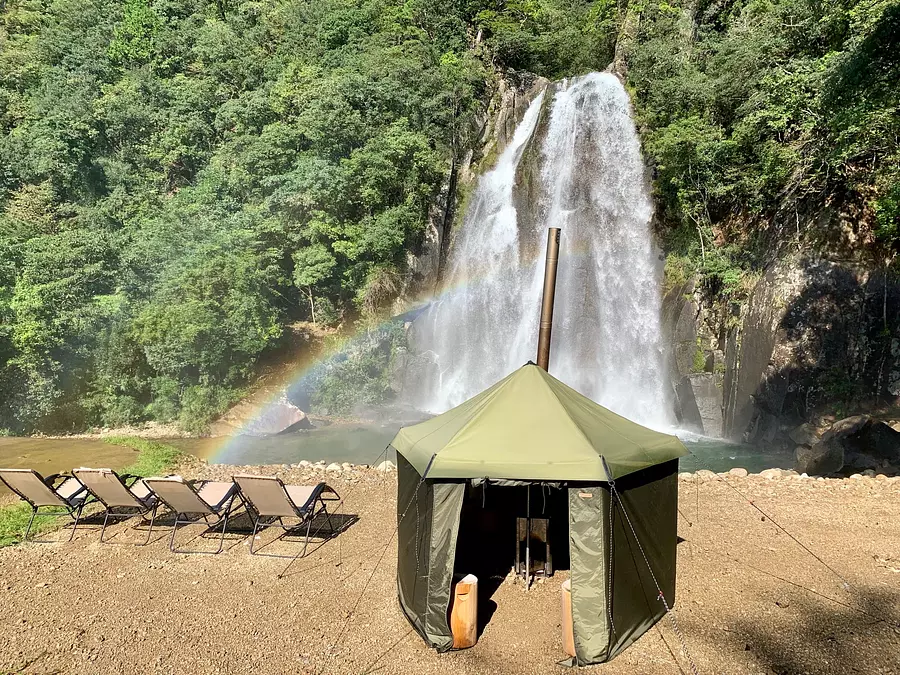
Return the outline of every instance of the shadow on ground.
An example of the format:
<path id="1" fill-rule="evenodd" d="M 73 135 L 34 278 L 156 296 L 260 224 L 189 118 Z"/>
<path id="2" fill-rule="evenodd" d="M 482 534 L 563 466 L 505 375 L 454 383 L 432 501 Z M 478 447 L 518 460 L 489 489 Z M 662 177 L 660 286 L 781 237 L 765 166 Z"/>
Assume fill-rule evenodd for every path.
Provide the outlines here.
<path id="1" fill-rule="evenodd" d="M 709 645 L 722 652 L 742 650 L 761 668 L 777 675 L 797 675 L 809 673 L 900 673 L 900 589 L 853 588 L 846 607 L 801 590 L 786 592 L 774 601 L 772 621 L 743 619 L 731 620 L 721 643 Z M 877 634 L 877 648 L 872 649 L 873 636 Z"/>

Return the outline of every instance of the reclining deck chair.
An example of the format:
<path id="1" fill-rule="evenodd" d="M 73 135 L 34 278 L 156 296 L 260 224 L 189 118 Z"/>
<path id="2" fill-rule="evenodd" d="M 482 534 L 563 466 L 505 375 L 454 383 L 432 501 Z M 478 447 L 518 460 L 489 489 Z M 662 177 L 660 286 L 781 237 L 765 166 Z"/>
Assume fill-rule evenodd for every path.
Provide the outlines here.
<path id="1" fill-rule="evenodd" d="M 45 478 L 32 469 L 0 469 L 0 480 L 12 491 L 31 506 L 32 513 L 22 541 L 26 541 L 39 509 L 52 507 L 65 509 L 64 513 L 45 513 L 41 515 L 58 516 L 67 516 L 73 519 L 74 524 L 68 541 L 72 540 L 84 507 L 88 500 L 89 496 L 84 487 L 77 479 L 66 474 L 54 474 Z M 32 539 L 36 542 L 45 544 L 50 542 Z"/>
<path id="2" fill-rule="evenodd" d="M 80 468 L 73 470 L 73 474 L 98 501 L 104 505 L 105 511 L 103 526 L 101 530 L 100 542 L 103 543 L 109 517 L 113 515 L 137 515 L 143 518 L 149 513 L 151 516 L 146 538 L 142 545 L 149 543 L 155 519 L 160 502 L 143 481 L 141 477 L 128 474 L 120 475 L 109 469 Z"/>
<path id="3" fill-rule="evenodd" d="M 300 558 L 305 555 L 309 542 L 311 525 L 318 515 L 325 514 L 331 534 L 334 535 L 335 530 L 327 509 L 326 501 L 339 501 L 340 498 L 336 491 L 324 482 L 314 486 L 286 486 L 278 477 L 250 475 L 234 475 L 233 480 L 239 487 L 248 509 L 254 519 L 254 529 L 251 538 L 250 554 L 269 557 L 290 558 Z M 306 530 L 303 548 L 299 554 L 293 556 L 254 552 L 253 548 L 257 533 L 261 529 L 269 527 L 280 527 L 288 533 L 292 530 L 302 529 L 305 525 Z M 284 518 L 299 519 L 295 524 L 284 524 Z"/>
<path id="4" fill-rule="evenodd" d="M 188 482 L 179 476 L 145 478 L 144 481 L 161 502 L 167 506 L 175 515 L 169 547 L 172 552 L 191 554 L 220 553 L 223 549 L 225 533 L 229 517 L 242 501 L 239 497 L 238 487 L 232 482 L 220 482 L 210 481 Z M 214 552 L 178 550 L 173 546 L 178 524 L 198 523 L 202 519 L 210 529 L 221 527 L 218 549 Z M 218 517 L 216 521 L 209 523 L 209 517 Z"/>

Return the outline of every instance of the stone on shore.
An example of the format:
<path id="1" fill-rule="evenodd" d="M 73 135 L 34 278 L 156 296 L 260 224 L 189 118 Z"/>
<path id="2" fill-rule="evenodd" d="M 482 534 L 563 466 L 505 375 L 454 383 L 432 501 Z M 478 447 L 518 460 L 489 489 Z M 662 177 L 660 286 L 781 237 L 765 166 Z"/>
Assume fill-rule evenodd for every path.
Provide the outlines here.
<path id="1" fill-rule="evenodd" d="M 746 468 L 736 467 L 729 470 L 729 475 L 739 477 L 748 477 L 748 472 Z"/>
<path id="2" fill-rule="evenodd" d="M 396 470 L 396 465 L 389 460 L 385 460 L 379 464 L 375 467 L 378 471 L 383 472 L 390 472 Z"/>
<path id="3" fill-rule="evenodd" d="M 770 480 L 775 480 L 783 478 L 783 471 L 778 468 L 770 468 L 762 471 L 759 475 L 763 478 Z"/>
<path id="4" fill-rule="evenodd" d="M 343 471 L 343 467 L 339 464 L 335 463 L 330 463 L 325 469 L 325 471 L 331 473 L 335 472 L 339 473 Z"/>

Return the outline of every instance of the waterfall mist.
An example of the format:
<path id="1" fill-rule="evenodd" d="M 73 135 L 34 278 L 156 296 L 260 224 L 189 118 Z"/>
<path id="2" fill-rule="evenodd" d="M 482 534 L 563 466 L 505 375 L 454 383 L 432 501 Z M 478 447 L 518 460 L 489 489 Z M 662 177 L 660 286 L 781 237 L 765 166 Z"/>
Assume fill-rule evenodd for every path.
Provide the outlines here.
<path id="1" fill-rule="evenodd" d="M 405 391 L 411 403 L 432 412 L 442 412 L 472 396 L 535 357 L 547 227 L 562 227 L 550 372 L 571 386 L 619 414 L 650 426 L 667 427 L 673 423 L 661 333 L 661 297 L 662 263 L 651 233 L 653 206 L 627 93 L 614 75 L 595 73 L 557 84 L 546 107 L 542 93 L 531 104 L 495 167 L 480 178 L 451 247 L 443 283 L 446 292 L 412 325 L 410 347 L 421 366 L 408 373 Z"/>

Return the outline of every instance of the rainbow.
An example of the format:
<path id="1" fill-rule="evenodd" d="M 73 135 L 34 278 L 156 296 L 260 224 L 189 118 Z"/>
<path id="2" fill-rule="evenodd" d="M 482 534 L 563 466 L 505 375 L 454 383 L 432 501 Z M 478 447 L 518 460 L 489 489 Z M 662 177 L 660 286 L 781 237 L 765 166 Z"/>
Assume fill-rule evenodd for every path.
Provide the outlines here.
<path id="1" fill-rule="evenodd" d="M 221 437 L 208 455 L 208 462 L 213 463 L 221 462 L 225 456 L 239 455 L 242 440 L 246 442 L 246 431 L 265 414 L 266 410 L 280 401 L 286 391 L 302 389 L 326 367 L 352 348 L 370 334 L 386 328 L 391 324 L 407 315 L 411 318 L 425 311 L 431 306 L 489 280 L 489 274 L 478 277 L 464 279 L 443 288 L 437 293 L 410 302 L 400 314 L 387 317 L 375 323 L 367 323 L 359 326 L 353 331 L 330 341 L 326 348 L 313 360 L 299 364 L 284 380 L 285 384 L 273 396 L 260 402 L 255 411 L 246 421 L 244 425 L 230 436 Z M 577 246 L 572 250 L 562 251 L 561 259 L 580 257 L 589 253 L 586 246 Z M 531 254 L 523 263 L 530 266 L 535 265 L 543 253 L 542 249 Z"/>

